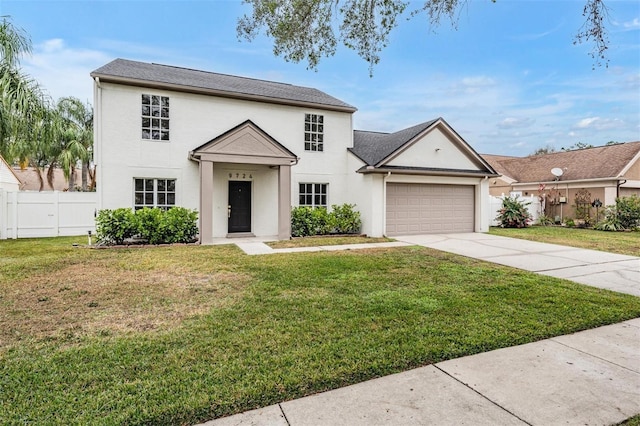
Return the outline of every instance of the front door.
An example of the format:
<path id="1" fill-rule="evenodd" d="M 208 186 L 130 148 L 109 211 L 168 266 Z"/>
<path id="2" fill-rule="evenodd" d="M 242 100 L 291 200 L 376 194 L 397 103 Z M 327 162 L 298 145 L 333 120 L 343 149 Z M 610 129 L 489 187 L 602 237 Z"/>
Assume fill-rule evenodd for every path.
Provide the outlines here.
<path id="1" fill-rule="evenodd" d="M 234 233 L 251 232 L 251 181 L 229 181 L 228 214 L 228 233 Z"/>

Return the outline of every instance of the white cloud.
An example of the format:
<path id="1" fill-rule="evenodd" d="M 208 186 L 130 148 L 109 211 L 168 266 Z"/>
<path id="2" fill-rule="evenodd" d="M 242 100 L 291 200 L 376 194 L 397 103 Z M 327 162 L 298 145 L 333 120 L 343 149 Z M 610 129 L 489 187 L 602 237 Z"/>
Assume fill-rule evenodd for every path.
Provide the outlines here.
<path id="1" fill-rule="evenodd" d="M 635 18 L 631 21 L 629 21 L 620 23 L 616 23 L 616 25 L 622 26 L 625 30 L 633 30 L 640 29 L 640 20 L 639 18 Z"/>
<path id="2" fill-rule="evenodd" d="M 575 128 L 586 128 L 590 127 L 599 120 L 600 120 L 600 117 L 591 117 L 589 118 L 584 118 L 574 125 Z"/>
<path id="3" fill-rule="evenodd" d="M 527 127 L 531 126 L 536 121 L 529 117 L 524 118 L 508 117 L 503 120 L 496 125 L 502 129 L 507 129 Z"/>
<path id="4" fill-rule="evenodd" d="M 83 101 L 92 101 L 93 95 L 92 82 L 89 73 L 112 59 L 107 53 L 98 50 L 84 49 L 79 49 L 67 46 L 64 40 L 56 38 L 45 41 L 34 46 L 32 56 L 23 60 L 24 71 L 32 77 L 51 95 L 54 100 L 67 96 L 74 96 Z"/>

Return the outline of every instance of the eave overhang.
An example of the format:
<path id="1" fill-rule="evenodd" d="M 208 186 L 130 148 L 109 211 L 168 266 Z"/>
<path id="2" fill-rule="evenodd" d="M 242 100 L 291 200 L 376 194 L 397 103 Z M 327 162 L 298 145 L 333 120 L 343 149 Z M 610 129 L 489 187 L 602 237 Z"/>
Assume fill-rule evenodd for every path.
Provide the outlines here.
<path id="1" fill-rule="evenodd" d="M 356 112 L 358 108 L 302 101 L 271 97 L 242 93 L 232 92 L 171 83 L 162 82 L 103 74 L 94 72 L 89 75 L 93 78 L 99 78 L 100 83 L 113 83 L 125 85 L 143 87 L 164 90 L 169 90 L 181 92 L 221 97 L 231 99 L 244 100 L 274 104 L 303 107 L 323 110 L 352 113 Z"/>
<path id="2" fill-rule="evenodd" d="M 484 171 L 434 168 L 407 167 L 393 166 L 374 167 L 372 166 L 364 166 L 356 171 L 359 173 L 366 174 L 386 174 L 390 173 L 395 174 L 416 175 L 435 176 L 449 176 L 464 177 L 487 178 L 500 177 L 501 175 L 493 173 L 488 173 Z"/>

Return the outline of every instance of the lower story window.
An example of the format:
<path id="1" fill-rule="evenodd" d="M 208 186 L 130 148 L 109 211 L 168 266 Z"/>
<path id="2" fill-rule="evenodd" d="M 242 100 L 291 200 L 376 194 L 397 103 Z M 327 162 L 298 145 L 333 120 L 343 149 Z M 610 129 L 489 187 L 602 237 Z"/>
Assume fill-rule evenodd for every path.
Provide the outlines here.
<path id="1" fill-rule="evenodd" d="M 175 179 L 140 178 L 135 178 L 134 187 L 134 209 L 137 210 L 147 207 L 151 208 L 156 207 L 165 210 L 175 206 Z"/>
<path id="2" fill-rule="evenodd" d="M 313 183 L 299 183 L 299 206 L 322 207 L 327 207 L 327 184 Z"/>

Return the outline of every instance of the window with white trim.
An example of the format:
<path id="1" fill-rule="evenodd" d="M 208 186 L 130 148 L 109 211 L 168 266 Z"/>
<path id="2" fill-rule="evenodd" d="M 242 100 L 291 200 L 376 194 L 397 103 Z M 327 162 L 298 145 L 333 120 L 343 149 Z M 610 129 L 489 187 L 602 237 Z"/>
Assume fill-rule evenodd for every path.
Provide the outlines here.
<path id="1" fill-rule="evenodd" d="M 142 119 L 142 139 L 169 141 L 169 97 L 156 95 L 142 94 L 142 103 L 141 107 Z"/>
<path id="2" fill-rule="evenodd" d="M 299 206 L 320 207 L 327 208 L 327 184 L 322 183 L 299 183 Z"/>
<path id="3" fill-rule="evenodd" d="M 147 207 L 151 208 L 155 207 L 167 210 L 176 205 L 175 179 L 141 178 L 134 178 L 134 209 L 137 210 Z"/>
<path id="4" fill-rule="evenodd" d="M 305 151 L 323 151 L 324 128 L 323 115 L 313 114 L 305 114 Z"/>

